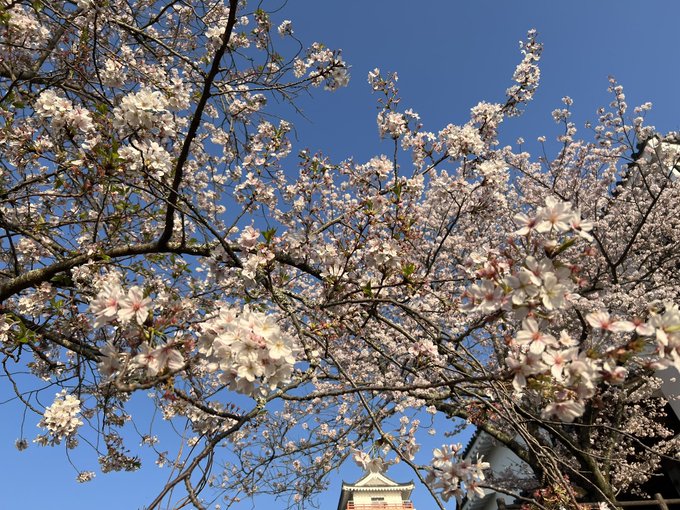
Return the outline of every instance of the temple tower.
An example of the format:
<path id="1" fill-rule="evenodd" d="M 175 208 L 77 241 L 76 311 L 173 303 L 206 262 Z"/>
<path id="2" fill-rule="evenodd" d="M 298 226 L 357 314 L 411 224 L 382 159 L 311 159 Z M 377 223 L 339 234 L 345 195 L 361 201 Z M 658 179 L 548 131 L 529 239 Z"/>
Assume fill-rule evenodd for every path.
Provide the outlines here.
<path id="1" fill-rule="evenodd" d="M 405 483 L 397 483 L 380 473 L 375 471 L 368 473 L 356 482 L 351 484 L 343 482 L 341 494 L 337 510 L 415 510 L 409 498 L 414 487 L 413 482 Z"/>

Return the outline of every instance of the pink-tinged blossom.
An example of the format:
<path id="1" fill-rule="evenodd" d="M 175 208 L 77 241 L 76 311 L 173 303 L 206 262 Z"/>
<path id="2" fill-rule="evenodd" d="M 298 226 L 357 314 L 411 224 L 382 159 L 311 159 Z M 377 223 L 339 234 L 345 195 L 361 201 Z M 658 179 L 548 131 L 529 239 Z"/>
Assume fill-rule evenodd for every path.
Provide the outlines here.
<path id="1" fill-rule="evenodd" d="M 585 352 L 581 352 L 577 359 L 573 360 L 567 367 L 567 386 L 575 390 L 580 399 L 591 398 L 595 393 L 597 384 L 601 379 L 600 368 L 601 362 L 588 357 Z"/>
<path id="2" fill-rule="evenodd" d="M 170 173 L 173 161 L 171 156 L 164 147 L 155 141 L 136 141 L 134 146 L 124 146 L 119 149 L 118 154 L 121 159 L 126 161 L 125 167 L 129 175 L 136 172 L 145 173 L 150 173 L 154 178 L 159 179 Z"/>
<path id="3" fill-rule="evenodd" d="M 279 336 L 270 342 L 269 347 L 268 353 L 270 358 L 274 360 L 284 359 L 289 360 L 291 359 L 293 351 L 283 337 Z"/>
<path id="4" fill-rule="evenodd" d="M 590 221 L 582 220 L 580 210 L 576 209 L 578 210 L 574 210 L 572 216 L 570 220 L 570 225 L 573 230 L 580 236 L 588 241 L 592 241 L 593 237 L 589 233 L 593 228 L 594 224 Z"/>
<path id="5" fill-rule="evenodd" d="M 353 449 L 353 453 L 352 458 L 355 463 L 365 471 L 367 470 L 368 463 L 371 461 L 371 456 L 367 453 L 360 450 Z"/>
<path id="6" fill-rule="evenodd" d="M 633 331 L 637 328 L 632 322 L 626 321 L 617 321 L 610 318 L 609 314 L 605 311 L 599 311 L 597 312 L 586 314 L 586 320 L 593 328 L 613 332 L 629 332 Z"/>
<path id="7" fill-rule="evenodd" d="M 516 394 L 520 395 L 523 393 L 527 383 L 526 376 L 524 372 L 524 368 L 525 366 L 522 359 L 523 355 L 519 355 L 521 356 L 518 358 L 511 356 L 506 357 L 505 360 L 506 365 L 514 375 L 512 384 Z"/>
<path id="8" fill-rule="evenodd" d="M 92 471 L 84 471 L 79 473 L 76 479 L 77 483 L 85 483 L 90 481 L 95 478 L 96 474 Z M 80 5 L 83 2 L 79 2 L 79 7 Z"/>
<path id="9" fill-rule="evenodd" d="M 158 353 L 146 341 L 140 345 L 139 352 L 132 360 L 135 366 L 145 369 L 147 375 L 153 377 L 157 375 L 159 371 L 160 365 L 157 357 Z"/>
<path id="10" fill-rule="evenodd" d="M 480 285 L 474 284 L 470 287 L 468 292 L 475 298 L 476 309 L 484 313 L 491 313 L 498 309 L 502 304 L 504 295 L 502 287 L 496 286 L 491 280 L 483 280 Z"/>
<path id="11" fill-rule="evenodd" d="M 370 472 L 376 472 L 380 473 L 384 472 L 387 468 L 385 461 L 379 457 L 374 457 L 368 462 L 366 466 L 366 470 Z"/>
<path id="12" fill-rule="evenodd" d="M 537 232 L 548 232 L 552 231 L 559 232 L 565 232 L 571 229 L 570 223 L 573 214 L 571 210 L 571 204 L 568 202 L 561 202 L 552 197 L 547 197 L 545 203 L 545 207 L 539 208 L 537 218 L 538 224 L 536 228 Z"/>
<path id="13" fill-rule="evenodd" d="M 562 308 L 565 302 L 567 293 L 567 289 L 558 279 L 554 273 L 546 273 L 543 278 L 543 284 L 541 288 L 541 298 L 543 304 L 547 310 L 553 310 Z"/>
<path id="14" fill-rule="evenodd" d="M 513 75 L 516 84 L 509 88 L 506 93 L 510 101 L 516 103 L 525 103 L 531 100 L 538 86 L 540 78 L 540 69 L 537 64 L 540 59 L 542 51 L 542 45 L 536 41 L 537 31 L 532 29 L 527 34 L 527 41 L 520 41 L 520 47 L 524 56 L 522 62 L 517 66 Z M 517 114 L 517 110 L 509 112 L 512 114 Z"/>
<path id="15" fill-rule="evenodd" d="M 153 377 L 163 372 L 167 369 L 171 372 L 175 372 L 183 368 L 185 362 L 183 356 L 175 347 L 175 343 L 169 342 L 161 344 L 157 347 L 153 348 L 145 341 L 140 347 L 140 352 L 133 359 L 133 363 L 138 367 L 143 368 L 148 376 Z"/>
<path id="16" fill-rule="evenodd" d="M 292 22 L 289 20 L 285 20 L 279 25 L 277 30 L 279 35 L 282 37 L 293 35 L 293 33 Z"/>
<path id="17" fill-rule="evenodd" d="M 484 496 L 484 492 L 477 484 L 485 480 L 484 471 L 490 467 L 489 462 L 484 462 L 482 456 L 478 456 L 476 461 L 461 459 L 459 455 L 463 445 L 457 444 L 436 448 L 433 452 L 432 466 L 428 468 L 427 480 L 440 495 L 444 501 L 448 501 L 451 497 L 459 497 L 466 496 L 471 499 Z"/>
<path id="18" fill-rule="evenodd" d="M 528 318 L 522 321 L 522 329 L 517 333 L 516 338 L 517 344 L 521 346 L 528 345 L 529 347 L 529 352 L 535 355 L 539 355 L 545 350 L 546 346 L 553 346 L 557 345 L 556 339 L 551 334 L 540 332 L 538 323 L 532 318 Z"/>
<path id="19" fill-rule="evenodd" d="M 251 284 L 251 283 L 255 282 L 258 271 L 264 267 L 274 259 L 275 256 L 269 249 L 263 248 L 254 253 L 250 253 L 243 257 L 243 266 L 241 271 L 241 275 L 247 283 Z"/>
<path id="20" fill-rule="evenodd" d="M 183 368 L 185 363 L 184 359 L 181 353 L 175 348 L 177 344 L 174 342 L 169 341 L 158 346 L 155 350 L 158 363 L 160 372 L 167 368 L 171 372 L 177 371 Z"/>
<path id="21" fill-rule="evenodd" d="M 470 125 L 458 126 L 449 123 L 439 134 L 439 138 L 448 156 L 455 159 L 468 154 L 480 154 L 485 149 L 485 144 L 480 135 L 479 130 Z"/>
<path id="22" fill-rule="evenodd" d="M 208 320 L 202 327 L 204 332 L 199 343 L 199 349 L 206 361 L 205 368 L 211 372 L 217 372 L 221 381 L 237 391 L 253 394 L 260 387 L 259 382 L 274 390 L 278 385 L 290 381 L 298 350 L 292 337 L 284 333 L 272 317 L 246 308 L 238 315 L 231 312 L 221 311 L 218 317 Z"/>
<path id="23" fill-rule="evenodd" d="M 542 373 L 548 368 L 542 360 L 541 356 L 529 352 L 508 356 L 504 359 L 507 366 L 514 375 L 512 383 L 516 395 L 519 396 L 523 394 L 527 384 L 527 377 L 533 375 Z"/>
<path id="24" fill-rule="evenodd" d="M 340 88 L 345 87 L 349 84 L 350 78 L 350 74 L 347 68 L 338 64 L 337 66 L 330 71 L 325 87 L 325 91 L 326 90 L 334 91 Z"/>
<path id="25" fill-rule="evenodd" d="M 649 324 L 638 318 L 633 318 L 631 322 L 634 324 L 636 333 L 641 336 L 653 336 L 655 333 L 654 327 Z"/>
<path id="26" fill-rule="evenodd" d="M 379 112 L 377 119 L 380 137 L 388 135 L 392 138 L 397 138 L 407 132 L 407 121 L 404 115 L 400 113 L 388 111 L 389 112 Z"/>
<path id="27" fill-rule="evenodd" d="M 680 371 L 680 308 L 676 304 L 669 302 L 664 302 L 664 313 L 654 313 L 650 319 L 649 324 L 655 328 L 657 344 L 660 359 L 660 366 L 664 368 L 674 366 Z"/>
<path id="28" fill-rule="evenodd" d="M 566 400 L 565 401 L 553 402 L 547 405 L 541 413 L 541 417 L 544 419 L 556 419 L 560 421 L 570 423 L 582 416 L 585 411 L 585 407 L 582 401 Z"/>
<path id="29" fill-rule="evenodd" d="M 255 247 L 260 237 L 260 232 L 256 229 L 251 226 L 246 226 L 239 237 L 239 244 L 243 249 L 247 250 L 251 249 Z"/>
<path id="30" fill-rule="evenodd" d="M 107 324 L 113 322 L 118 316 L 119 309 L 124 298 L 124 294 L 120 285 L 114 282 L 104 285 L 95 298 L 90 304 L 90 310 L 96 317 L 94 324 L 95 329 Z"/>
<path id="31" fill-rule="evenodd" d="M 35 110 L 38 115 L 44 119 L 50 119 L 52 127 L 57 128 L 70 127 L 82 133 L 91 132 L 94 128 L 92 117 L 89 111 L 79 106 L 75 107 L 71 101 L 58 95 L 53 89 L 47 89 L 41 93 L 34 105 Z"/>
<path id="32" fill-rule="evenodd" d="M 125 132 L 140 129 L 144 129 L 149 130 L 155 128 L 162 128 L 170 131 L 174 125 L 172 118 L 168 111 L 168 101 L 160 91 L 151 89 L 146 86 L 137 91 L 129 93 L 122 98 L 120 105 L 116 107 L 113 113 L 113 123 L 115 127 Z"/>
<path id="33" fill-rule="evenodd" d="M 525 259 L 525 264 L 526 268 L 529 272 L 530 279 L 533 284 L 537 286 L 541 286 L 543 282 L 543 278 L 550 273 L 554 273 L 555 269 L 552 263 L 549 259 L 545 259 L 537 260 L 534 256 L 530 256 Z"/>
<path id="34" fill-rule="evenodd" d="M 568 362 L 569 362 L 577 358 L 578 352 L 578 348 L 571 348 L 562 350 L 548 349 L 542 353 L 542 360 L 550 368 L 550 372 L 555 379 L 559 381 L 563 380 L 563 373 Z"/>
<path id="35" fill-rule="evenodd" d="M 535 230 L 539 220 L 535 217 L 523 213 L 519 213 L 514 216 L 515 222 L 521 227 L 513 233 L 516 235 L 524 236 L 529 234 Z"/>
<path id="36" fill-rule="evenodd" d="M 408 352 L 415 356 L 423 356 L 429 359 L 435 359 L 438 354 L 437 346 L 429 339 L 421 339 L 409 346 Z"/>
<path id="37" fill-rule="evenodd" d="M 563 347 L 574 347 L 579 345 L 579 341 L 571 337 L 568 332 L 563 330 L 560 332 L 560 336 L 558 340 L 560 345 Z"/>
<path id="38" fill-rule="evenodd" d="M 123 86 L 127 78 L 127 74 L 122 63 L 112 58 L 107 58 L 104 62 L 103 68 L 100 69 L 100 74 L 103 85 L 110 87 L 119 87 Z"/>
<path id="39" fill-rule="evenodd" d="M 383 81 L 381 77 L 379 68 L 375 68 L 371 71 L 369 71 L 367 79 L 369 84 L 372 86 L 373 90 L 379 90 L 381 85 Z M 397 81 L 397 76 L 395 73 L 394 77 L 394 81 Z"/>
<path id="40" fill-rule="evenodd" d="M 69 111 L 73 108 L 71 101 L 58 95 L 53 89 L 47 89 L 39 95 L 34 105 L 35 110 L 37 114 L 44 118 L 52 118 L 59 122 L 64 120 Z"/>
<path id="41" fill-rule="evenodd" d="M 622 366 L 617 366 L 614 361 L 609 360 L 604 362 L 602 368 L 603 376 L 604 380 L 612 384 L 620 384 L 624 382 L 628 374 L 628 370 Z"/>
<path id="42" fill-rule="evenodd" d="M 385 471 L 387 467 L 385 460 L 378 456 L 373 457 L 367 453 L 356 449 L 352 449 L 353 454 L 352 457 L 355 463 L 363 469 L 364 471 L 381 473 Z"/>
<path id="43" fill-rule="evenodd" d="M 8 41 L 12 41 L 12 45 L 29 49 L 43 48 L 50 35 L 50 30 L 41 24 L 34 14 L 32 9 L 27 9 L 20 5 L 10 3 L 4 8 L 7 15 L 4 24 L 6 27 L 7 32 L 4 36 Z"/>
<path id="44" fill-rule="evenodd" d="M 142 325 L 147 319 L 150 309 L 151 299 L 148 297 L 144 297 L 142 288 L 138 286 L 133 286 L 128 291 L 126 297 L 121 300 L 119 304 L 118 317 L 122 323 L 127 323 L 133 320 L 137 322 L 137 324 Z"/>
<path id="45" fill-rule="evenodd" d="M 264 366 L 255 359 L 247 356 L 241 356 L 237 369 L 237 376 L 245 379 L 250 382 L 253 382 L 257 378 L 264 375 Z"/>
<path id="46" fill-rule="evenodd" d="M 101 355 L 100 360 L 98 364 L 98 368 L 101 376 L 105 379 L 112 377 L 121 367 L 121 355 L 113 343 L 109 341 L 100 349 Z"/>
<path id="47" fill-rule="evenodd" d="M 444 445 L 440 448 L 435 448 L 433 451 L 433 466 L 437 468 L 441 468 L 454 461 L 459 453 L 462 449 L 462 446 L 459 442 L 458 444 Z"/>
<path id="48" fill-rule="evenodd" d="M 92 118 L 90 112 L 81 107 L 76 107 L 68 114 L 67 121 L 69 126 L 81 132 L 88 132 L 93 130 L 94 126 Z"/>
<path id="49" fill-rule="evenodd" d="M 507 276 L 505 279 L 505 283 L 512 288 L 512 295 L 511 300 L 513 304 L 519 306 L 524 305 L 529 301 L 535 298 L 539 293 L 539 287 L 533 284 L 531 276 L 533 275 L 523 268 L 516 276 Z"/>

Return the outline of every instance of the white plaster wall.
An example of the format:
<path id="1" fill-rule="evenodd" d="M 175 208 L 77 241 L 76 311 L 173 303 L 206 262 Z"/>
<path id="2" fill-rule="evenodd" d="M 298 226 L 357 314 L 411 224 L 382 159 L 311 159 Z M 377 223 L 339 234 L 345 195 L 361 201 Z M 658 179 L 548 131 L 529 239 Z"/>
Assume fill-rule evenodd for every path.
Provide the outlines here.
<path id="1" fill-rule="evenodd" d="M 664 370 L 657 371 L 656 375 L 663 380 L 661 391 L 668 400 L 678 419 L 680 419 L 680 375 L 678 371 L 675 367 L 671 367 Z"/>
<path id="2" fill-rule="evenodd" d="M 531 471 L 528 468 L 513 452 L 503 445 L 500 444 L 488 449 L 484 455 L 483 460 L 490 463 L 491 469 L 494 473 L 502 473 L 509 467 L 515 475 L 519 477 L 532 477 Z M 474 510 L 496 510 L 497 506 L 496 499 L 501 498 L 510 504 L 513 497 L 495 492 L 493 497 L 484 503 L 478 500 L 468 500 L 463 508 L 466 509 L 474 508 Z M 469 456 L 469 460 L 476 461 L 476 454 Z M 491 493 L 491 490 L 485 490 L 485 494 Z"/>
<path id="3" fill-rule="evenodd" d="M 369 505 L 372 503 L 382 503 L 395 505 L 402 504 L 401 494 L 397 491 L 358 491 L 353 493 L 353 501 L 355 505 Z M 374 502 L 370 499 L 374 497 L 383 497 L 385 501 L 378 502 Z"/>

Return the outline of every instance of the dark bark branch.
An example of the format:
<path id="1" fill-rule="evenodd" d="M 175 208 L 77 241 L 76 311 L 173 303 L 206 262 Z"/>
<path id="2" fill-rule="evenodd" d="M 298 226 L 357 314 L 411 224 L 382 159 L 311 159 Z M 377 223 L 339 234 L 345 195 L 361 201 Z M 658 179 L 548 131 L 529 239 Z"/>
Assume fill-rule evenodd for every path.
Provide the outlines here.
<path id="1" fill-rule="evenodd" d="M 178 243 L 167 244 L 162 247 L 155 243 L 123 246 L 100 252 L 79 254 L 67 259 L 62 260 L 46 267 L 29 271 L 0 285 L 0 304 L 12 296 L 26 289 L 48 280 L 53 276 L 89 262 L 156 253 L 165 253 L 188 254 L 200 256 L 206 256 L 210 254 L 210 248 L 205 246 L 193 247 L 184 246 Z"/>
<path id="2" fill-rule="evenodd" d="M 211 88 L 220 69 L 220 63 L 228 48 L 232 32 L 236 22 L 236 13 L 238 0 L 230 0 L 229 16 L 221 44 L 214 56 L 210 70 L 205 80 L 203 90 L 192 119 L 179 156 L 175 165 L 172 186 L 167 199 L 168 205 L 165 218 L 165 227 L 158 241 L 159 245 L 164 246 L 170 241 L 174 227 L 174 217 L 177 205 L 179 190 L 183 177 L 183 169 L 188 158 L 192 143 L 195 138 L 201 122 L 203 112 L 211 95 Z"/>

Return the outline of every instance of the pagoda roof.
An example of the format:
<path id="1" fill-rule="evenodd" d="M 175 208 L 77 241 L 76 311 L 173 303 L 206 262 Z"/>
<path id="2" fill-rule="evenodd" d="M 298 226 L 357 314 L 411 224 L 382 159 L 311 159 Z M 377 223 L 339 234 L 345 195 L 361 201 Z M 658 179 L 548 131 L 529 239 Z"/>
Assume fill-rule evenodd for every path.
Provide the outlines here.
<path id="1" fill-rule="evenodd" d="M 415 487 L 413 481 L 405 483 L 399 483 L 392 480 L 385 475 L 376 471 L 366 473 L 363 477 L 353 483 L 348 483 L 343 481 L 340 499 L 338 505 L 338 510 L 345 510 L 350 499 L 351 493 L 356 492 L 385 491 L 389 492 L 396 491 L 402 492 L 402 500 L 408 500 L 412 491 Z"/>

